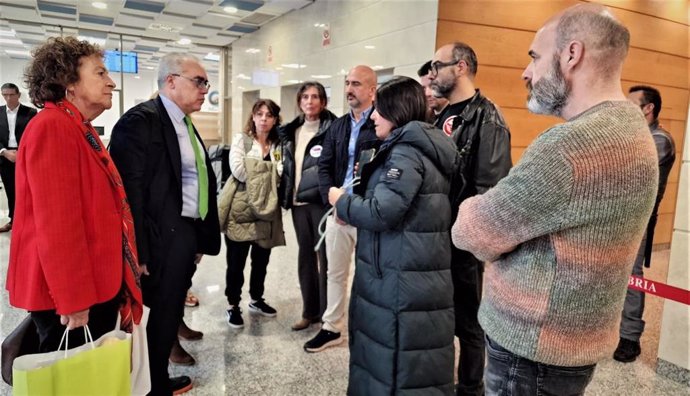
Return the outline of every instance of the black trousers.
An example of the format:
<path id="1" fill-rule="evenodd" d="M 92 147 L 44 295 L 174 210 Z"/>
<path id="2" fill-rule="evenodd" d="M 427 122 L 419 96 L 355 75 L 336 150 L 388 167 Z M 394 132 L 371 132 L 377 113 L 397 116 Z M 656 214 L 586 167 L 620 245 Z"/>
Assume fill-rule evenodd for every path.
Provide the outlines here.
<path id="1" fill-rule="evenodd" d="M 322 205 L 308 204 L 300 206 L 292 206 L 292 218 L 298 244 L 298 276 L 303 302 L 303 308 L 302 317 L 309 320 L 320 320 L 326 308 L 327 302 L 327 271 L 328 265 L 325 250 L 325 242 L 317 253 L 313 250 L 319 239 L 318 226 L 320 221 L 326 210 Z"/>
<path id="2" fill-rule="evenodd" d="M 35 311 L 31 312 L 31 317 L 37 329 L 39 336 L 39 349 L 40 353 L 53 352 L 57 350 L 66 327 L 60 323 L 60 317 L 55 310 L 47 310 L 43 311 Z M 120 300 L 117 297 L 109 301 L 92 306 L 89 310 L 89 317 L 88 324 L 89 330 L 94 341 L 106 333 L 115 329 Z M 86 341 L 82 327 L 70 331 L 69 336 L 69 349 L 83 345 Z"/>
<path id="3" fill-rule="evenodd" d="M 169 382 L 168 361 L 173 344 L 177 337 L 178 328 L 183 315 L 185 298 L 196 268 L 194 261 L 197 250 L 197 237 L 196 224 L 191 221 L 181 218 L 174 227 L 173 236 L 167 245 L 157 252 L 162 255 L 151 260 L 156 260 L 155 267 L 156 274 L 142 277 L 142 289 L 144 302 L 150 309 L 150 314 L 147 326 L 149 357 L 152 387 L 149 395 L 172 395 L 172 390 Z"/>
<path id="4" fill-rule="evenodd" d="M 458 372 L 459 383 L 457 389 L 457 395 L 483 395 L 484 391 L 485 339 L 484 332 L 479 323 L 477 316 L 482 294 L 483 278 L 483 263 L 475 258 L 471 253 L 457 249 L 453 246 L 451 250 L 452 256 L 451 271 L 454 288 L 455 320 L 455 334 L 459 338 L 460 348 L 460 354 Z"/>
<path id="5" fill-rule="evenodd" d="M 252 300 L 259 300 L 263 298 L 264 290 L 264 283 L 267 271 L 267 266 L 269 261 L 271 250 L 263 248 L 252 242 L 239 242 L 233 241 L 225 236 L 225 241 L 227 248 L 226 260 L 227 264 L 226 277 L 226 287 L 225 292 L 229 305 L 236 306 L 241 300 L 241 293 L 244 282 L 244 270 L 248 254 L 251 246 L 251 263 L 250 286 L 249 294 Z"/>
<path id="6" fill-rule="evenodd" d="M 10 219 L 13 219 L 14 214 L 15 202 L 15 163 L 12 162 L 6 159 L 2 159 L 0 162 L 0 174 L 6 194 L 8 202 L 9 214 Z"/>

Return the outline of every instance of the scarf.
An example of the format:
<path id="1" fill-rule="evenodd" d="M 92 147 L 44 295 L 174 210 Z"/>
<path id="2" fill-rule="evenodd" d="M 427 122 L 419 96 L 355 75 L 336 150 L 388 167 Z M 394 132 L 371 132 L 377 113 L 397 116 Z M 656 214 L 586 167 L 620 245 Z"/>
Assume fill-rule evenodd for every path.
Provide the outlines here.
<path id="1" fill-rule="evenodd" d="M 83 116 L 75 106 L 64 98 L 63 100 L 56 103 L 57 108 L 62 110 L 65 115 L 78 127 L 91 148 L 94 156 L 109 178 L 116 199 L 119 204 L 119 212 L 121 216 L 122 230 L 123 270 L 123 282 L 120 294 L 122 298 L 120 310 L 121 321 L 120 328 L 127 332 L 132 332 L 133 324 L 139 323 L 143 313 L 143 302 L 140 281 L 140 277 L 133 218 L 121 177 L 108 152 L 104 150 L 104 146 L 97 133 L 89 121 L 85 120 Z"/>

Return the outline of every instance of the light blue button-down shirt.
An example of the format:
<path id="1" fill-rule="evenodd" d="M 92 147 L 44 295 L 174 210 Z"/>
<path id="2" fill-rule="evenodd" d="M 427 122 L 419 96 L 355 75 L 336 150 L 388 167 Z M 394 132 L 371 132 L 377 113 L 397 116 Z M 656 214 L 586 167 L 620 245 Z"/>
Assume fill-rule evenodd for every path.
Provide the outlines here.
<path id="1" fill-rule="evenodd" d="M 349 112 L 351 130 L 348 148 L 348 165 L 345 178 L 343 185 L 347 185 L 352 182 L 354 175 L 354 167 L 357 160 L 355 157 L 356 145 L 360 132 L 361 128 L 370 116 L 373 107 L 370 107 L 363 112 L 362 112 L 360 120 L 356 121 L 352 111 Z M 352 194 L 352 187 L 348 187 L 346 190 L 348 194 Z"/>
<path id="2" fill-rule="evenodd" d="M 194 150 L 191 143 L 187 126 L 184 120 L 185 114 L 175 103 L 162 94 L 158 94 L 174 126 L 180 150 L 181 160 L 182 197 L 183 201 L 181 216 L 193 218 L 199 218 L 198 197 L 199 192 L 198 179 L 198 175 Z M 198 147 L 203 148 L 200 142 Z"/>

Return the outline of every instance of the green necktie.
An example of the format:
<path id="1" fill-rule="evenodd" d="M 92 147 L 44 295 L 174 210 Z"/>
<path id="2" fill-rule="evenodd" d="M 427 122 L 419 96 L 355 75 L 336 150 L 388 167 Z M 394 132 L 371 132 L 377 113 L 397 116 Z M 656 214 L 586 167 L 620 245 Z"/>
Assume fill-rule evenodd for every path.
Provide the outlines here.
<path id="1" fill-rule="evenodd" d="M 184 116 L 185 124 L 186 124 L 193 149 L 194 150 L 196 166 L 199 180 L 199 192 L 198 199 L 199 213 L 201 220 L 205 219 L 208 211 L 208 175 L 205 161 L 205 157 L 201 151 L 197 140 L 191 120 L 189 116 Z"/>

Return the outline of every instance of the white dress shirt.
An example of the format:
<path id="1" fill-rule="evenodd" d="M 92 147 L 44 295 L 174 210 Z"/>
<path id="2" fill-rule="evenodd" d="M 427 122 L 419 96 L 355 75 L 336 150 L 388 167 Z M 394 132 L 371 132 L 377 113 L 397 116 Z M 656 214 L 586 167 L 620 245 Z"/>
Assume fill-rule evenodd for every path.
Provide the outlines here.
<path id="1" fill-rule="evenodd" d="M 7 148 L 11 148 L 16 149 L 18 146 L 15 130 L 16 128 L 16 123 L 19 105 L 14 109 L 10 109 L 9 106 L 6 106 L 6 111 L 8 123 L 9 133 L 9 137 L 8 144 L 6 148 L 0 149 L 0 154 L 6 150 Z"/>
<path id="2" fill-rule="evenodd" d="M 199 189 L 198 175 L 194 150 L 191 143 L 187 126 L 184 120 L 185 115 L 181 109 L 173 102 L 162 94 L 158 94 L 174 126 L 180 150 L 181 160 L 182 195 L 183 201 L 181 216 L 193 218 L 200 218 L 198 201 Z M 199 148 L 203 150 L 202 142 L 199 142 Z"/>

